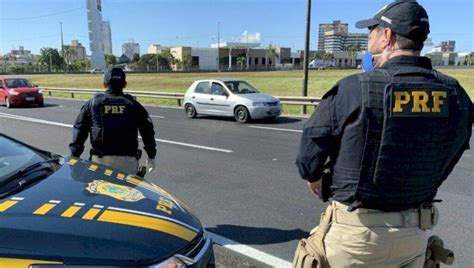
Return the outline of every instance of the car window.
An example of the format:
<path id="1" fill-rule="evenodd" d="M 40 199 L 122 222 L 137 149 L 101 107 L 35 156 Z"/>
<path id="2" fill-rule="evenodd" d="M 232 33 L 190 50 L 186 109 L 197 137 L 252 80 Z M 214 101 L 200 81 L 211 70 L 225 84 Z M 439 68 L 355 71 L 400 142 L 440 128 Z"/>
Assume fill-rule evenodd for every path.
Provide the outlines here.
<path id="1" fill-rule="evenodd" d="M 209 82 L 201 82 L 196 86 L 195 93 L 211 94 L 211 90 Z"/>
<path id="2" fill-rule="evenodd" d="M 259 91 L 251 85 L 248 83 L 244 81 L 230 81 L 225 83 L 228 88 L 235 94 L 241 94 L 258 93 Z"/>
<path id="3" fill-rule="evenodd" d="M 32 87 L 31 83 L 28 80 L 24 79 L 6 79 L 5 82 L 7 87 L 10 88 L 27 87 Z"/>
<path id="4" fill-rule="evenodd" d="M 223 95 L 225 91 L 225 90 L 221 84 L 214 82 L 212 84 L 211 90 L 211 94 L 216 95 Z"/>
<path id="5" fill-rule="evenodd" d="M 4 81 L 0 80 L 0 87 L 3 87 L 3 82 Z"/>

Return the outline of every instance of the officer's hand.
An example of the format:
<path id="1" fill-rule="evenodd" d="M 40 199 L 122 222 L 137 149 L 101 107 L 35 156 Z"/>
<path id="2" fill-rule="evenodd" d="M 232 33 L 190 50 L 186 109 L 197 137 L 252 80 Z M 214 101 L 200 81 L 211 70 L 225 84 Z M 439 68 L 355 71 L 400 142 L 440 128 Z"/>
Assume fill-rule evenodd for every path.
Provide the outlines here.
<path id="1" fill-rule="evenodd" d="M 318 197 L 320 197 L 321 193 L 321 179 L 319 179 L 319 180 L 315 182 L 311 182 L 307 181 L 308 187 L 310 192 L 314 194 Z"/>
<path id="2" fill-rule="evenodd" d="M 148 158 L 146 161 L 146 165 L 148 169 L 149 174 L 150 173 L 154 170 L 156 166 L 156 162 L 155 159 Z"/>

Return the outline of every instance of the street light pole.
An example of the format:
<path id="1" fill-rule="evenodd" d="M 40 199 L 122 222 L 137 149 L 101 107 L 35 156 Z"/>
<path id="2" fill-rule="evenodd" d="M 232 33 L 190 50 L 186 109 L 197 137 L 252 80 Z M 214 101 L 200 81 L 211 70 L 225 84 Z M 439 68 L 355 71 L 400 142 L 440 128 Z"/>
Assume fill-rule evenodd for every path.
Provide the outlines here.
<path id="1" fill-rule="evenodd" d="M 61 53 L 63 61 L 62 63 L 63 71 L 66 72 L 65 66 L 64 62 L 65 64 L 64 55 L 64 51 L 63 34 L 62 24 L 63 24 L 60 20 L 59 24 L 60 24 L 61 40 Z"/>
<path id="2" fill-rule="evenodd" d="M 218 62 L 217 61 L 218 68 L 218 72 L 220 72 L 220 23 L 218 20 L 218 24 L 217 31 L 218 29 L 217 42 L 217 46 Z"/>
<path id="3" fill-rule="evenodd" d="M 304 61 L 304 76 L 302 88 L 302 96 L 306 97 L 308 92 L 307 88 L 308 80 L 308 67 L 309 51 L 310 35 L 310 31 L 311 9 L 311 0 L 307 0 L 307 4 L 306 25 L 305 40 Z M 306 107 L 304 104 L 302 107 L 302 113 L 306 115 Z"/>

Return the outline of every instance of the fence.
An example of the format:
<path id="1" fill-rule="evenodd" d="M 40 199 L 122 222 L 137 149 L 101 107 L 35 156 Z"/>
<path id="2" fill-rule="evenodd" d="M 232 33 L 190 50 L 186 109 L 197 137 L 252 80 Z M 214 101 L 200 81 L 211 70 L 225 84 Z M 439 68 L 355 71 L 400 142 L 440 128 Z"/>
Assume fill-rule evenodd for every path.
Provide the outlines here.
<path id="1" fill-rule="evenodd" d="M 177 101 L 177 105 L 181 106 L 184 99 L 184 93 L 172 93 L 162 92 L 140 91 L 126 91 L 124 92 L 130 94 L 136 97 L 142 97 L 162 99 L 173 99 Z M 75 94 L 86 94 L 91 95 L 104 92 L 104 89 L 86 89 L 64 88 L 42 87 L 41 86 L 41 90 L 48 93 L 49 96 L 52 96 L 52 93 L 56 93 L 71 94 L 71 98 L 75 98 Z M 280 100 L 283 105 L 289 105 L 312 106 L 317 106 L 322 98 L 316 97 L 301 97 L 279 96 L 275 96 Z"/>

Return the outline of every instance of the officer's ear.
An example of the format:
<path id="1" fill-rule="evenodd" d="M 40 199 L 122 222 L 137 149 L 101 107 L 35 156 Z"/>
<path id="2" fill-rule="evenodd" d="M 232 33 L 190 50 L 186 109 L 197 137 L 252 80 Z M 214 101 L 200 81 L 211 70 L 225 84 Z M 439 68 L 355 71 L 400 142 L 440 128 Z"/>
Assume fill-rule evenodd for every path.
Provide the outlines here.
<path id="1" fill-rule="evenodd" d="M 125 82 L 124 80 L 124 84 L 123 88 L 126 88 L 127 84 L 126 80 Z"/>
<path id="2" fill-rule="evenodd" d="M 382 36 L 380 40 L 382 46 L 385 50 L 386 47 L 393 46 L 394 36 L 394 32 L 389 28 L 383 28 L 381 32 L 382 32 L 381 34 Z"/>
<path id="3" fill-rule="evenodd" d="M 103 88 L 107 89 L 108 87 L 108 83 L 104 82 L 103 83 Z"/>

